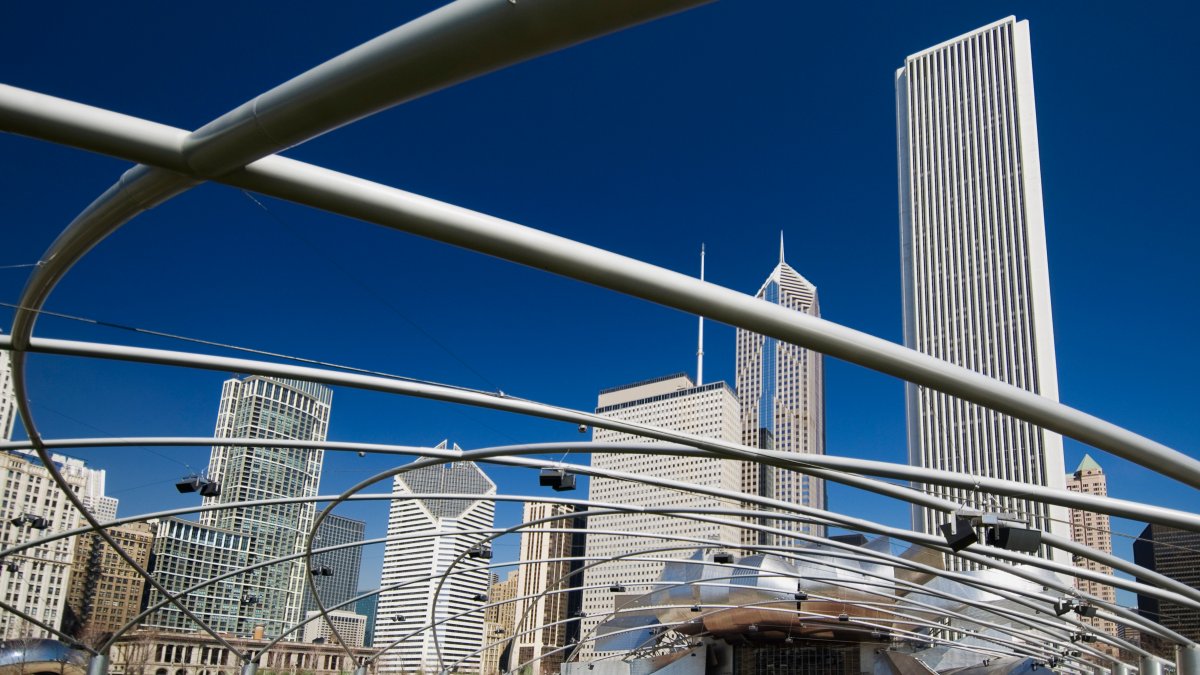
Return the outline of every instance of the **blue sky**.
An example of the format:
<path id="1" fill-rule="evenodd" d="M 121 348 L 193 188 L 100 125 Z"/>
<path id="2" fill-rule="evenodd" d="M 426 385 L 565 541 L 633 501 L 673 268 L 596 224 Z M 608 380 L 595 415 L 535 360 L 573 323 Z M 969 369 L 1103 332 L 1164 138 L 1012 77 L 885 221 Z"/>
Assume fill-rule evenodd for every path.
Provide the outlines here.
<path id="1" fill-rule="evenodd" d="M 708 280 L 752 294 L 775 264 L 779 231 L 786 232 L 789 263 L 818 286 L 824 317 L 893 340 L 901 339 L 893 72 L 909 54 L 1010 14 L 1030 20 L 1061 399 L 1196 456 L 1195 294 L 1200 291 L 1195 114 L 1200 49 L 1191 32 L 1197 10 L 1184 2 L 1142 10 L 1113 3 L 858 3 L 842 7 L 726 0 L 558 53 L 432 95 L 323 136 L 285 154 L 694 274 L 701 242 L 708 246 Z M 598 389 L 694 367 L 695 318 L 502 261 L 277 201 L 207 184 L 140 217 L 97 247 L 63 282 L 47 304 L 54 311 L 489 390 L 582 409 L 592 409 Z M 0 81 L 185 128 L 195 128 L 279 82 L 438 5 L 430 2 L 328 4 L 303 8 L 281 3 L 135 3 L 14 4 L 0 27 Z M 35 356 L 30 360 L 34 411 L 47 437 L 211 434 L 223 374 Z M 35 262 L 62 228 L 126 168 L 128 163 L 6 134 L 0 137 L 0 266 Z M 331 439 L 431 445 L 446 437 L 464 447 L 579 438 L 573 426 L 340 389 L 334 393 Z M 828 450 L 849 456 L 905 461 L 902 385 L 892 378 L 830 359 L 827 368 Z M 183 472 L 206 465 L 207 450 L 129 449 L 73 452 L 108 470 L 110 487 L 125 514 L 181 505 L 171 483 Z M 1093 453 L 1110 474 L 1110 494 L 1193 510 L 1197 493 L 1121 460 Z M 177 348 L 177 343 L 47 317 L 38 335 Z M 904 527 L 908 511 L 889 502 L 834 488 L 831 507 Z M 708 324 L 705 379 L 733 379 L 733 329 Z M 381 458 L 329 457 L 322 492 L 334 492 L 389 464 Z M 16 303 L 28 270 L 0 268 L 0 302 Z M 488 470 L 508 493 L 535 492 L 533 475 Z M 370 537 L 382 532 L 383 507 L 355 506 L 345 514 L 370 519 Z M 1067 442 L 1067 465 L 1072 469 L 1087 448 Z M 515 522 L 515 507 L 501 507 L 500 522 Z M 1141 526 L 1118 520 L 1116 530 L 1135 533 Z M 2 309 L 0 327 L 9 329 L 12 311 Z"/>

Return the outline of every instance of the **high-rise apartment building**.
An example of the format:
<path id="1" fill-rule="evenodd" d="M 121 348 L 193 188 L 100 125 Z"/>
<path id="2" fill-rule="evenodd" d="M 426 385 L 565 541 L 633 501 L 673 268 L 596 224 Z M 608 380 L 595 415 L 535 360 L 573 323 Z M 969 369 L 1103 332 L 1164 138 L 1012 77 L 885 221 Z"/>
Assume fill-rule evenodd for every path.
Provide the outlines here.
<path id="1" fill-rule="evenodd" d="M 252 376 L 244 379 L 230 379 L 224 383 L 215 432 L 217 438 L 252 438 L 324 441 L 327 437 L 332 391 L 321 385 L 303 381 Z M 324 451 L 319 449 L 218 446 L 213 448 L 207 477 L 220 484 L 220 495 L 203 498 L 206 506 L 280 498 L 317 496 Z M 200 522 L 204 525 L 253 537 L 259 559 L 273 559 L 302 553 L 316 513 L 313 503 L 256 506 L 202 512 Z M 262 600 L 251 615 L 243 623 L 263 626 L 266 637 L 277 636 L 300 620 L 306 584 L 306 566 L 300 558 L 250 572 L 243 581 L 248 593 Z"/>
<path id="2" fill-rule="evenodd" d="M 571 560 L 584 554 L 584 532 L 550 531 L 575 528 L 581 531 L 585 526 L 584 518 L 570 516 L 579 510 L 575 505 L 543 502 L 525 502 L 521 522 L 528 524 L 521 534 L 518 597 L 525 598 L 517 603 L 515 608 L 514 647 L 510 667 L 531 663 L 530 672 L 539 675 L 558 675 L 564 654 L 556 651 L 565 646 L 571 637 L 578 638 L 578 621 L 569 621 L 582 599 L 582 573 L 572 574 L 582 568 L 583 560 Z"/>
<path id="3" fill-rule="evenodd" d="M 473 462 L 455 462 L 409 470 L 394 477 L 393 495 L 461 494 L 470 498 L 438 499 L 415 496 L 395 498 L 391 503 L 381 579 L 381 588 L 373 644 L 378 649 L 400 642 L 383 653 L 378 662 L 381 672 L 440 672 L 456 663 L 461 673 L 479 671 L 484 625 L 483 607 L 490 582 L 485 560 L 491 556 L 491 545 L 482 543 L 493 526 L 495 485 Z M 445 574 L 444 583 L 439 587 L 438 580 Z"/>
<path id="4" fill-rule="evenodd" d="M 13 387 L 10 351 L 0 349 L 0 441 L 6 441 L 11 439 L 17 413 L 17 409 Z"/>
<path id="5" fill-rule="evenodd" d="M 68 615 L 72 619 L 63 621 L 62 629 L 89 644 L 104 633 L 116 631 L 139 614 L 146 580 L 118 555 L 113 548 L 97 534 L 76 536 L 74 557 L 67 596 Z M 147 523 L 129 523 L 107 529 L 108 534 L 145 570 L 148 566 L 155 528 Z"/>
<path id="6" fill-rule="evenodd" d="M 231 573 L 259 561 L 255 539 L 250 535 L 175 518 L 166 518 L 157 522 L 150 564 L 152 577 L 172 595 L 176 595 L 206 580 Z M 267 614 L 260 590 L 244 583 L 248 575 L 234 575 L 187 594 L 180 599 L 185 607 L 214 630 L 243 636 L 252 635 L 256 627 L 265 624 L 260 616 Z M 143 624 L 146 628 L 180 632 L 197 632 L 201 628 L 174 604 L 168 604 L 147 616 Z M 152 586 L 147 596 L 149 606 L 156 605 L 165 598 Z"/>
<path id="7" fill-rule="evenodd" d="M 0 484 L 4 492 L 0 504 L 0 551 L 50 534 L 76 528 L 82 515 L 64 496 L 36 455 L 28 452 L 0 452 Z M 60 539 L 5 556 L 0 561 L 0 588 L 4 602 L 38 621 L 57 628 L 64 619 L 70 572 L 74 557 L 74 542 L 70 539 Z M 79 494 L 86 489 L 90 471 L 81 460 L 55 454 L 50 457 L 71 489 Z M 52 637 L 45 631 L 13 613 L 0 611 L 0 639 L 32 637 Z"/>
<path id="8" fill-rule="evenodd" d="M 1058 394 L 1028 24 L 1010 17 L 909 56 L 896 76 L 900 209 L 905 344 L 914 349 L 1055 400 Z M 912 465 L 1063 489 L 1065 472 L 1061 436 L 1038 427 L 928 388 L 909 385 L 906 391 L 909 458 Z M 1066 536 L 1067 509 L 1010 497 L 1000 497 L 1000 508 L 1026 518 L 1032 527 Z M 913 516 L 915 530 L 934 534 L 946 515 L 916 507 Z M 949 500 L 978 507 L 973 491 L 929 486 L 924 489 Z M 953 557 L 951 565 L 961 569 L 962 562 Z"/>
<path id="9" fill-rule="evenodd" d="M 1133 544 L 1134 562 L 1138 565 L 1166 576 L 1194 588 L 1200 588 L 1200 533 L 1176 529 L 1156 524 L 1149 524 Z M 1141 615 L 1193 641 L 1200 641 L 1200 612 L 1182 605 L 1139 594 L 1138 599 L 1138 610 Z M 1141 636 L 1142 647 L 1166 658 L 1173 659 L 1173 645 L 1144 632 Z"/>
<path id="10" fill-rule="evenodd" d="M 313 555 L 311 569 L 327 567 L 333 572 L 332 576 L 318 576 L 313 578 L 319 588 L 321 602 L 327 608 L 335 607 L 357 596 L 362 554 L 362 546 L 353 546 Z M 366 522 L 330 514 L 318 526 L 314 539 L 314 549 L 363 541 Z M 316 604 L 306 584 L 304 600 L 304 613 L 316 610 Z M 347 611 L 354 611 L 353 604 L 338 608 Z"/>
<path id="11" fill-rule="evenodd" d="M 1070 519 L 1073 541 L 1105 553 L 1112 554 L 1110 515 L 1075 509 L 1070 509 Z M 1103 497 L 1107 495 L 1107 482 L 1103 470 L 1089 455 L 1085 455 L 1075 472 L 1066 476 L 1066 488 L 1071 491 Z M 1075 587 L 1110 604 L 1116 602 L 1116 592 L 1112 586 L 1088 579 L 1075 578 Z M 1078 558 L 1074 564 L 1089 571 L 1110 575 L 1114 572 L 1110 566 L 1085 558 Z M 1097 617 L 1087 617 L 1080 619 L 1099 630 L 1110 635 L 1116 634 L 1116 623 Z M 1096 642 L 1095 647 L 1113 656 L 1117 656 L 1118 648 L 1108 643 Z"/>
<path id="12" fill-rule="evenodd" d="M 664 563 L 626 559 L 631 552 L 679 545 L 680 550 L 648 554 L 658 558 L 686 558 L 705 544 L 657 539 L 653 536 L 686 537 L 729 545 L 740 545 L 741 531 L 740 523 L 711 523 L 646 513 L 626 513 L 589 517 L 586 548 L 588 560 L 612 560 L 585 570 L 581 653 L 586 659 L 596 654 L 587 636 L 614 610 L 614 600 L 620 596 L 609 589 L 618 585 L 637 595 L 648 591 L 658 579 Z M 733 443 L 741 443 L 742 433 L 738 398 L 724 381 L 696 386 L 688 375 L 680 373 L 600 391 L 596 413 L 610 418 L 669 429 Z M 741 494 L 741 463 L 734 460 L 621 453 L 592 453 L 592 467 L 678 481 Z M 589 500 L 634 506 L 677 508 L 681 514 L 697 508 L 741 508 L 744 503 L 596 476 L 590 480 Z M 626 433 L 596 428 L 592 436 L 596 442 L 653 441 Z M 619 532 L 636 532 L 639 536 L 624 535 Z"/>
<path id="13" fill-rule="evenodd" d="M 825 454 L 823 361 L 821 353 L 738 328 L 736 332 L 736 388 L 741 405 L 742 443 L 750 447 L 797 454 Z M 791 470 L 780 470 L 753 462 L 742 462 L 742 492 L 824 510 L 826 504 L 824 481 Z M 782 237 L 779 262 L 757 293 L 756 297 L 792 310 L 820 317 L 817 288 L 785 262 Z M 783 520 L 768 523 L 776 528 L 823 537 L 826 529 L 821 525 Z M 748 530 L 743 533 L 744 543 L 772 543 L 772 538 Z M 781 545 L 792 545 L 793 541 L 774 541 Z"/>

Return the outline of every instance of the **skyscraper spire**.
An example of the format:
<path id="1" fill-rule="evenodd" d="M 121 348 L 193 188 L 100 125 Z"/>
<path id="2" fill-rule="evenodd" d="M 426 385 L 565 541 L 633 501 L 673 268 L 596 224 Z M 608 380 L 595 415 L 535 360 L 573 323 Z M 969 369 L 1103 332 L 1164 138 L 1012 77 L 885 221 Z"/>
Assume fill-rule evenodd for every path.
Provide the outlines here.
<path id="1" fill-rule="evenodd" d="M 779 262 L 781 265 L 785 263 L 784 246 L 784 234 L 782 230 L 780 232 L 780 249 Z"/>

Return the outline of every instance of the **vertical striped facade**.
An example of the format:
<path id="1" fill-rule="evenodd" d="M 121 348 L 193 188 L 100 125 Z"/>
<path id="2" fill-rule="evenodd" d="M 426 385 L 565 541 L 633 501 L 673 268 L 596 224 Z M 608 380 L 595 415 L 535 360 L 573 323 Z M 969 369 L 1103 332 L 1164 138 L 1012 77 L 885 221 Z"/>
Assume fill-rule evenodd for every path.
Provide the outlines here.
<path id="1" fill-rule="evenodd" d="M 1056 400 L 1058 396 L 1028 26 L 1010 17 L 908 57 L 896 76 L 905 344 L 909 347 Z M 906 393 L 909 458 L 912 465 L 1064 488 L 1064 465 L 1061 436 L 951 396 L 909 384 Z M 966 505 L 1017 512 L 1036 528 L 1067 536 L 1067 510 L 1009 497 L 982 504 L 971 491 L 925 486 L 931 492 Z M 932 533 L 945 515 L 914 507 L 914 529 Z"/>
<path id="2" fill-rule="evenodd" d="M 10 352 L 6 350 L 0 350 L 0 441 L 11 440 L 16 418 L 18 413 L 13 386 L 12 378 L 11 357 Z"/>
<path id="3" fill-rule="evenodd" d="M 391 501 L 373 640 L 375 649 L 386 649 L 377 661 L 380 675 L 445 672 L 453 666 L 461 673 L 479 673 L 480 651 L 484 645 L 484 598 L 489 588 L 488 561 L 465 554 L 486 538 L 493 526 L 496 486 L 473 462 L 455 462 L 412 469 L 393 478 L 393 494 L 401 496 Z M 437 499 L 411 495 L 457 494 L 475 498 Z"/>

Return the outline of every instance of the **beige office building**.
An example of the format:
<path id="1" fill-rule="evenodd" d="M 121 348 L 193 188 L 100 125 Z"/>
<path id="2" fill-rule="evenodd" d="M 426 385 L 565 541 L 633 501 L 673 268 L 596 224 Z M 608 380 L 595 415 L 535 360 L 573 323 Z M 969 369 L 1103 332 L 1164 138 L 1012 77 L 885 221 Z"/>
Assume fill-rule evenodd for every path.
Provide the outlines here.
<path id="1" fill-rule="evenodd" d="M 594 654 L 591 631 L 614 610 L 614 602 L 627 594 L 640 595 L 652 589 L 663 567 L 663 562 L 626 559 L 630 554 L 665 547 L 680 547 L 673 551 L 644 553 L 649 558 L 687 558 L 705 544 L 654 538 L 656 534 L 712 542 L 711 547 L 731 547 L 741 542 L 738 523 L 717 524 L 654 514 L 632 513 L 589 517 L 586 553 L 589 561 L 613 560 L 588 569 L 584 575 L 582 655 L 587 659 Z M 740 444 L 742 435 L 737 395 L 722 381 L 696 386 L 686 374 L 676 374 L 601 391 L 596 413 L 612 418 Z M 592 467 L 649 477 L 662 478 L 738 494 L 741 488 L 741 467 L 739 461 L 710 458 L 658 456 L 639 453 L 593 453 Z M 673 509 L 683 514 L 704 507 L 742 508 L 742 503 L 634 482 L 595 477 L 591 478 L 589 499 L 593 501 Z M 595 442 L 652 441 L 634 435 L 595 428 Z M 625 588 L 625 592 L 612 592 L 614 584 Z"/>
<path id="2" fill-rule="evenodd" d="M 305 619 L 313 619 L 304 625 L 303 634 L 303 641 L 310 643 L 317 641 L 329 643 L 336 643 L 330 623 L 348 647 L 363 647 L 365 636 L 367 620 L 367 616 L 350 611 L 342 610 L 331 610 L 327 612 L 328 621 L 318 618 L 320 612 L 316 610 L 305 613 Z"/>
<path id="3" fill-rule="evenodd" d="M 569 575 L 573 566 L 571 560 L 574 534 L 567 532 L 551 532 L 546 530 L 572 528 L 575 521 L 569 516 L 575 512 L 574 506 L 569 504 L 527 502 L 524 507 L 522 521 L 528 524 L 556 517 L 562 518 L 528 527 L 522 531 L 521 540 L 518 597 L 527 598 L 517 603 L 515 614 L 515 646 L 512 667 L 530 663 L 528 672 L 540 675 L 557 675 L 564 656 L 562 652 L 552 653 L 566 645 L 569 628 L 569 588 L 580 586 L 580 580 Z"/>
<path id="4" fill-rule="evenodd" d="M 519 587 L 519 570 L 510 571 L 504 580 L 500 581 L 498 575 L 493 574 L 491 583 L 489 587 L 487 603 L 489 607 L 484 610 L 484 643 L 485 647 L 480 656 L 480 674 L 485 675 L 499 675 L 504 671 L 500 666 L 501 656 L 511 643 L 511 639 L 514 633 L 516 614 L 516 605 L 512 600 L 516 597 Z"/>
<path id="5" fill-rule="evenodd" d="M 1075 542 L 1106 553 L 1112 553 L 1110 515 L 1075 509 L 1071 509 L 1070 514 L 1072 538 Z M 1107 482 L 1103 470 L 1089 455 L 1085 456 L 1074 473 L 1066 475 L 1066 486 L 1068 490 L 1088 495 L 1107 496 Z M 1080 591 L 1094 596 L 1106 602 L 1116 603 L 1116 590 L 1112 586 L 1086 579 L 1075 578 L 1075 585 Z M 1077 558 L 1074 565 L 1090 571 L 1110 575 L 1114 572 L 1111 567 L 1089 559 Z M 1109 635 L 1116 635 L 1116 623 L 1096 617 L 1085 618 L 1081 620 Z M 1117 656 L 1118 648 L 1107 643 L 1097 642 L 1092 646 L 1113 656 Z"/>
<path id="6" fill-rule="evenodd" d="M 116 631 L 138 615 L 146 580 L 117 554 L 115 550 L 96 533 L 74 537 L 75 549 L 67 601 L 78 623 L 74 634 L 88 644 L 104 633 Z M 109 534 L 143 569 L 147 568 L 154 537 L 154 527 L 147 523 L 129 523 L 106 530 Z"/>

